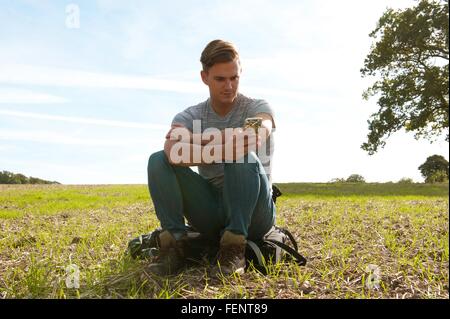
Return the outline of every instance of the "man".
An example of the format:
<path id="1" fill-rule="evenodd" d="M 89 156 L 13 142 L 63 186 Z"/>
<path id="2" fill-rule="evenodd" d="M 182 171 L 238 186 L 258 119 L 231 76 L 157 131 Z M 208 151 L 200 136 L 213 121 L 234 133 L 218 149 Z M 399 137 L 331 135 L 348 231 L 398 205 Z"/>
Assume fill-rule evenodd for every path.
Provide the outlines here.
<path id="1" fill-rule="evenodd" d="M 183 246 L 186 235 L 185 217 L 193 228 L 204 235 L 221 242 L 216 265 L 213 269 L 213 273 L 231 274 L 244 272 L 246 262 L 245 257 L 246 239 L 261 239 L 275 223 L 275 206 L 272 199 L 270 176 L 262 165 L 261 158 L 254 151 L 269 147 L 269 153 L 263 164 L 270 167 L 272 148 L 271 132 L 275 126 L 272 108 L 263 100 L 251 99 L 239 93 L 239 81 L 242 69 L 237 50 L 233 44 L 222 40 L 214 40 L 208 44 L 202 53 L 200 60 L 202 64 L 201 79 L 209 88 L 210 97 L 206 101 L 188 108 L 174 117 L 171 129 L 167 135 L 163 151 L 151 154 L 148 164 L 148 185 L 155 209 L 163 231 L 160 235 L 160 253 L 156 260 L 149 265 L 149 270 L 160 275 L 174 274 L 184 265 Z M 257 133 L 252 129 L 243 129 L 245 118 L 258 117 L 262 119 L 261 129 Z M 215 139 L 205 133 L 215 129 L 219 136 Z M 189 166 L 198 166 L 199 175 L 188 167 Z M 228 134 L 233 127 L 233 135 Z"/>

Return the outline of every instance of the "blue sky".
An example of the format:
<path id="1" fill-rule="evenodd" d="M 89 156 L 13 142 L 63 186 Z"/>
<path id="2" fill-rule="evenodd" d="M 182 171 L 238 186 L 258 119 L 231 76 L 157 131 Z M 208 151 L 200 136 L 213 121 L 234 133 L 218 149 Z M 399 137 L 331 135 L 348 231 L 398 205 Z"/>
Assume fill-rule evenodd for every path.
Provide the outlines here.
<path id="1" fill-rule="evenodd" d="M 448 155 L 448 144 L 441 138 L 438 142 L 416 141 L 411 134 L 400 132 L 390 138 L 385 148 L 371 157 L 359 148 L 367 134 L 367 118 L 377 110 L 375 100 L 365 101 L 360 96 L 371 81 L 360 77 L 359 71 L 371 45 L 368 35 L 386 7 L 402 8 L 415 2 L 406 0 L 322 1 L 123 1 L 116 0 L 72 1 L 22 0 L 0 2 L 0 169 L 71 184 L 146 183 L 146 168 L 148 155 L 161 149 L 172 118 L 177 112 L 207 99 L 209 90 L 200 82 L 200 53 L 209 41 L 219 38 L 234 42 L 240 50 L 243 67 L 240 91 L 248 96 L 265 99 L 274 107 L 277 125 L 273 171 L 273 182 L 325 182 L 335 177 L 346 177 L 353 173 L 361 174 L 370 182 L 396 181 L 403 177 L 410 177 L 417 181 L 423 181 L 417 168 L 430 154 Z M 71 3 L 79 9 L 79 28 L 69 23 L 74 11 L 65 11 Z"/>

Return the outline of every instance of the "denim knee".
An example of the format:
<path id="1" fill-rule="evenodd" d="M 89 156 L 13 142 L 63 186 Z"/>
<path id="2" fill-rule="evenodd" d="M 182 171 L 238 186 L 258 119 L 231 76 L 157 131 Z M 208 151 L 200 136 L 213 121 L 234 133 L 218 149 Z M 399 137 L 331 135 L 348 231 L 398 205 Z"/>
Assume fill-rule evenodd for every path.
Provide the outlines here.
<path id="1" fill-rule="evenodd" d="M 159 151 L 154 153 L 149 157 L 147 169 L 148 173 L 149 176 L 154 173 L 160 171 L 166 166 L 168 162 L 167 157 L 164 151 Z"/>
<path id="2" fill-rule="evenodd" d="M 241 158 L 240 162 L 230 163 L 225 163 L 224 166 L 224 170 L 229 172 L 232 171 L 238 174 L 242 174 L 248 172 L 259 172 L 259 169 L 261 165 L 261 163 L 258 157 L 255 152 L 249 152 L 245 157 L 244 155 L 243 161 Z"/>

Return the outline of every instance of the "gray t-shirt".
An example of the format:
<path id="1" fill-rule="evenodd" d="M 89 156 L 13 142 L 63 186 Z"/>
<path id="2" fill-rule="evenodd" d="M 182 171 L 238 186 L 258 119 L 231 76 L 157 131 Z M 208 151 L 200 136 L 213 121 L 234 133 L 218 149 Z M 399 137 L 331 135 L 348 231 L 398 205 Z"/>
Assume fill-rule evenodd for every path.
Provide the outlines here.
<path id="1" fill-rule="evenodd" d="M 209 98 L 205 101 L 196 105 L 192 106 L 177 114 L 172 121 L 172 125 L 176 123 L 184 126 L 192 132 L 194 120 L 201 120 L 201 130 L 202 134 L 207 128 L 216 128 L 220 130 L 227 128 L 234 128 L 243 127 L 246 118 L 253 117 L 259 113 L 266 113 L 271 115 L 273 120 L 272 126 L 273 126 L 272 132 L 265 144 L 263 144 L 257 154 L 261 162 L 270 181 L 271 181 L 271 162 L 274 148 L 273 135 L 275 128 L 275 119 L 273 110 L 265 100 L 249 98 L 239 93 L 235 101 L 235 104 L 231 111 L 224 117 L 219 116 L 212 108 Z M 198 170 L 200 175 L 208 180 L 214 185 L 220 188 L 223 186 L 224 168 L 224 163 L 216 163 L 218 164 L 199 165 Z"/>

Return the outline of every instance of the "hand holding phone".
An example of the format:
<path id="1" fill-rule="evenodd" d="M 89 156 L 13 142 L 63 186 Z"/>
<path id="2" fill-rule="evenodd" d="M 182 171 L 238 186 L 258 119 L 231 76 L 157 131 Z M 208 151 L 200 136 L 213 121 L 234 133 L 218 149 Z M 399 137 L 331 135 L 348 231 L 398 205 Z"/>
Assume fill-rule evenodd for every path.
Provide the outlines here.
<path id="1" fill-rule="evenodd" d="M 244 129 L 248 128 L 252 128 L 254 129 L 256 134 L 258 134 L 258 129 L 261 127 L 262 123 L 262 118 L 256 117 L 251 117 L 245 119 Z"/>

